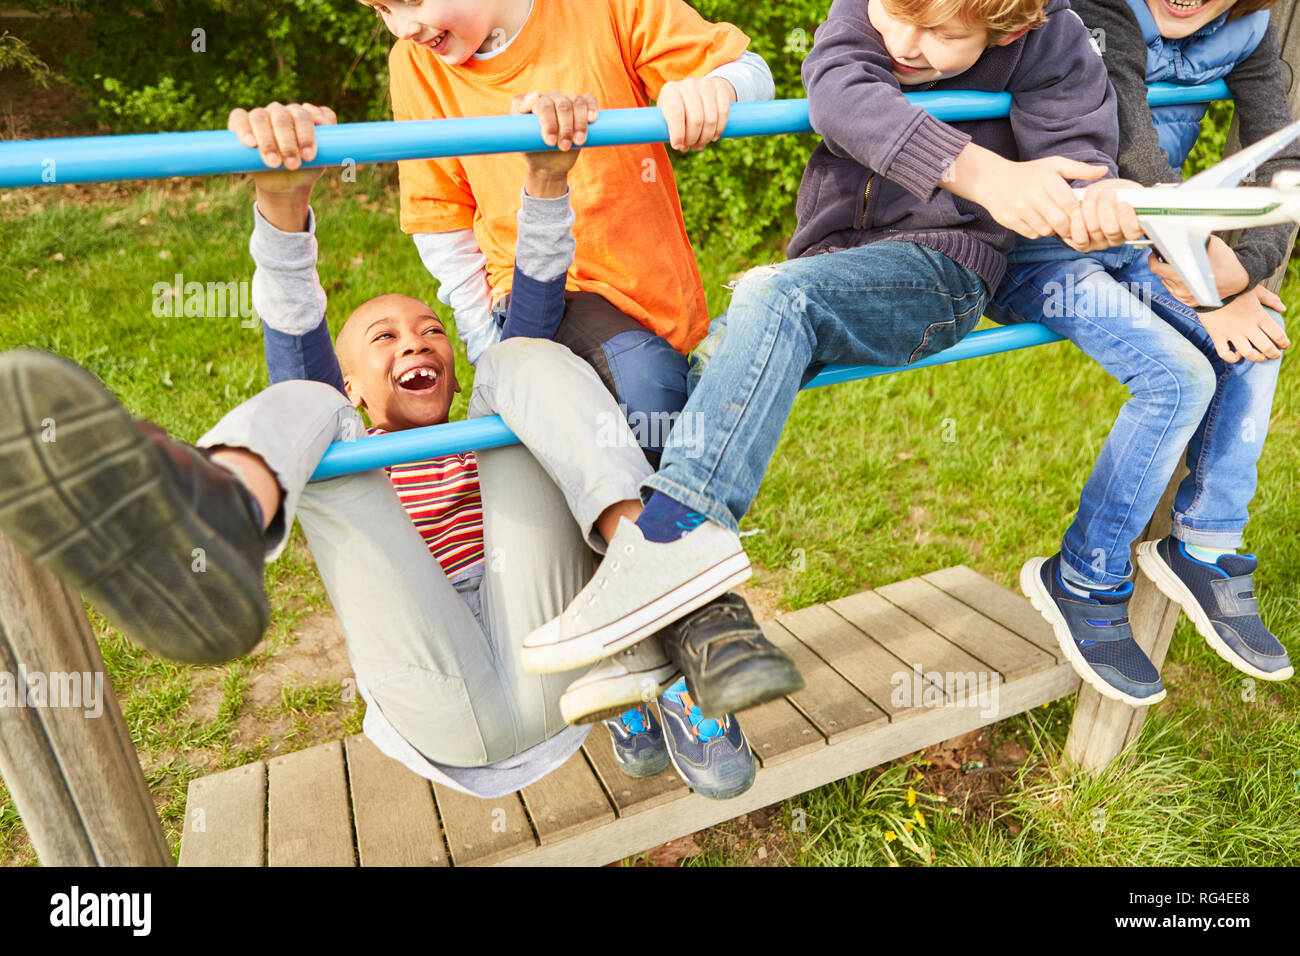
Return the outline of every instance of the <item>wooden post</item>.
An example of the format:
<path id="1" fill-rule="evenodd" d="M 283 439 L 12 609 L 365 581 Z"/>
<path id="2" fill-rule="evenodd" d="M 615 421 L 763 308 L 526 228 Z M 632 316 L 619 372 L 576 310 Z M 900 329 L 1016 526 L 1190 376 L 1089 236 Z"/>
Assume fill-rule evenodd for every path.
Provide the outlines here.
<path id="1" fill-rule="evenodd" d="M 43 865 L 171 865 L 173 860 L 141 768 L 79 597 L 55 577 L 32 563 L 0 536 L 0 697 L 0 772 Z M 53 706 L 56 686 L 78 688 L 73 706 Z M 33 679 L 47 688 L 43 705 L 28 697 L 26 689 Z M 65 682 L 64 675 L 80 675 Z"/>
<path id="2" fill-rule="evenodd" d="M 1085 683 L 1080 690 L 1065 749 L 1066 757 L 1082 768 L 1093 772 L 1102 769 L 1138 737 L 1147 715 L 1148 707 L 1135 708 L 1103 697 Z M 1158 669 L 1162 667 L 1181 608 L 1164 597 L 1139 571 L 1134 581 L 1134 595 L 1130 603 L 1130 618 L 1136 640 Z M 1283 58 L 1291 67 L 1293 79 L 1288 95 L 1292 116 L 1300 118 L 1300 83 L 1294 79 L 1300 72 L 1300 25 L 1296 0 L 1282 0 L 1271 12 L 1272 19 L 1278 28 Z M 1181 464 L 1140 540 L 1154 540 L 1170 534 L 1170 512 L 1176 488 L 1187 473 L 1186 466 Z M 1225 149 L 1225 155 L 1234 152 L 1240 147 L 1235 116 Z M 1286 270 L 1286 263 L 1264 284 L 1275 293 L 1280 289 Z"/>

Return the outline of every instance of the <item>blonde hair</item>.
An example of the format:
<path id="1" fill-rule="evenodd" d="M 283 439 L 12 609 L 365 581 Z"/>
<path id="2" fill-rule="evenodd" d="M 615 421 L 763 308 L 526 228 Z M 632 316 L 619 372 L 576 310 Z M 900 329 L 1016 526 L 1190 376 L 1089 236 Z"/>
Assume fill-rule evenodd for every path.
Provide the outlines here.
<path id="1" fill-rule="evenodd" d="M 995 43 L 1019 31 L 1035 28 L 1045 22 L 1047 0 L 883 0 L 889 14 L 897 19 L 924 27 L 933 27 L 952 20 L 971 26 L 983 26 L 988 30 L 990 43 Z"/>

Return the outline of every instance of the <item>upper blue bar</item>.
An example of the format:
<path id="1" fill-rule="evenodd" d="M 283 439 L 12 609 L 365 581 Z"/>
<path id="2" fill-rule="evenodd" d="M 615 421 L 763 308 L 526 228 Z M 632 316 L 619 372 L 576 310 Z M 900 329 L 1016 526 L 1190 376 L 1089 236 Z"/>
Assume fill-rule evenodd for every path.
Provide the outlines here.
<path id="1" fill-rule="evenodd" d="M 255 149 L 243 146 L 231 132 L 209 131 L 14 141 L 0 144 L 0 189 L 87 182 L 253 172 L 265 170 Z M 499 116 L 420 121 L 356 123 L 323 128 L 318 131 L 319 157 L 307 166 L 331 166 L 546 149 L 533 116 Z M 724 133 L 725 138 L 811 132 L 806 99 L 735 105 Z M 587 148 L 667 141 L 667 126 L 658 108 L 605 110 L 590 130 Z M 947 121 L 995 118 L 1008 115 L 1012 99 L 1009 93 L 927 92 L 906 95 L 939 119 Z M 1204 86 L 1153 85 L 1148 94 L 1152 106 L 1229 99 L 1227 85 L 1221 80 Z"/>

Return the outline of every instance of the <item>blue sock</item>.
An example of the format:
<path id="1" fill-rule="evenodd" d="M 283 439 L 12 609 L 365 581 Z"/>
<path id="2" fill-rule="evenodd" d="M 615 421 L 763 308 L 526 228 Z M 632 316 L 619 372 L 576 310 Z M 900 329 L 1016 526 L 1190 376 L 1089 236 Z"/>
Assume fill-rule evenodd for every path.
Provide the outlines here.
<path id="1" fill-rule="evenodd" d="M 696 528 L 707 520 L 705 516 L 694 511 L 665 494 L 656 491 L 652 495 L 641 514 L 635 522 L 647 540 L 658 543 L 667 543 L 678 539 Z"/>

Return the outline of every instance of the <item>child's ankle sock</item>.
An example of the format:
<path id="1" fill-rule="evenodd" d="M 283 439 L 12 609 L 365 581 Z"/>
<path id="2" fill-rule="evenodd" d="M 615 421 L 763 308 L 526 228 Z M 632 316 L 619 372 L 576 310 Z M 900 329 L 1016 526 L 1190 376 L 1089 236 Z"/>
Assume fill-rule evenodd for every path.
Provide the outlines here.
<path id="1" fill-rule="evenodd" d="M 1219 558 L 1225 554 L 1236 554 L 1235 549 L 1228 549 L 1198 546 L 1184 543 L 1184 548 L 1189 555 L 1197 560 L 1210 565 L 1216 565 Z"/>
<path id="2" fill-rule="evenodd" d="M 652 495 L 635 523 L 647 540 L 659 543 L 667 543 L 678 539 L 696 528 L 706 520 L 706 516 L 694 511 L 667 495 L 657 491 Z"/>
<path id="3" fill-rule="evenodd" d="M 1080 597 L 1087 598 L 1094 592 L 1102 592 L 1115 591 L 1123 585 L 1102 586 L 1095 585 L 1082 581 L 1076 573 L 1063 562 L 1059 566 L 1059 575 L 1062 586 L 1069 592 Z"/>

